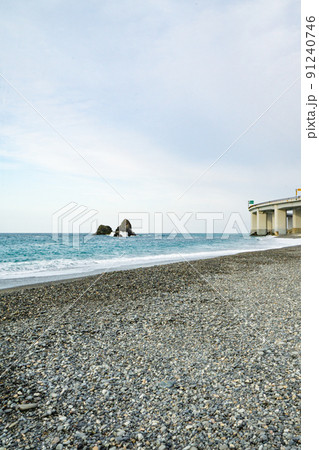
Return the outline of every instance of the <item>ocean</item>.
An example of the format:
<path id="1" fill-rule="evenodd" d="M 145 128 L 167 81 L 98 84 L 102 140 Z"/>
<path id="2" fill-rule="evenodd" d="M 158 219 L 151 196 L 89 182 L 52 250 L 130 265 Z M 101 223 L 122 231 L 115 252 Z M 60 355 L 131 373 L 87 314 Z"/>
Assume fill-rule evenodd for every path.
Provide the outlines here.
<path id="1" fill-rule="evenodd" d="M 208 239 L 206 234 L 193 234 L 187 238 L 182 235 L 171 236 L 167 235 L 158 236 L 153 234 L 143 234 L 135 237 L 123 238 L 116 238 L 109 236 L 100 236 L 74 235 L 61 235 L 53 240 L 53 235 L 36 233 L 20 234 L 0 234 L 0 289 L 49 281 L 58 280 L 96 274 L 106 271 L 120 270 L 168 263 L 180 261 L 201 259 L 252 251 L 271 249 L 300 244 L 300 239 L 276 238 L 272 236 L 258 237 L 252 237 L 248 235 L 232 234 L 226 239 L 220 234 L 215 234 Z"/>

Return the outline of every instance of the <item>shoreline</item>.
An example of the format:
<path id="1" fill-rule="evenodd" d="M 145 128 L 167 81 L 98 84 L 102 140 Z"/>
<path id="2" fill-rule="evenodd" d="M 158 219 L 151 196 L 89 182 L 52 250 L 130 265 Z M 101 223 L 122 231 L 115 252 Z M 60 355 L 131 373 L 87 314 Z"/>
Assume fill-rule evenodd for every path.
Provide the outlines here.
<path id="1" fill-rule="evenodd" d="M 0 334 L 0 445 L 8 450 L 20 448 L 93 449 L 103 450 L 128 449 L 251 449 L 300 448 L 300 245 L 242 254 L 107 273 L 103 277 L 95 276 L 19 288 L 0 294 L 1 321 Z"/>
<path id="2" fill-rule="evenodd" d="M 300 247 L 301 243 L 296 245 L 286 246 L 276 248 L 264 249 L 248 250 L 250 251 L 240 250 L 235 252 L 227 255 L 221 255 L 214 257 L 208 256 L 207 258 L 193 259 L 189 259 L 182 261 L 164 262 L 155 264 L 151 263 L 148 265 L 143 265 L 138 267 L 119 269 L 100 271 L 94 273 L 89 275 L 69 276 L 71 277 L 43 281 L 18 285 L 16 286 L 0 288 L 0 295 L 4 293 L 11 292 L 17 290 L 26 289 L 34 287 L 38 287 L 47 285 L 79 281 L 83 279 L 98 277 L 102 274 L 119 272 L 123 272 L 142 269 L 151 267 L 164 266 L 168 266 L 176 264 L 184 263 L 186 264 L 204 260 L 214 260 L 222 258 L 235 256 L 241 254 L 246 254 L 264 252 L 283 249 L 288 248 Z M 287 235 L 283 237 L 289 237 Z"/>

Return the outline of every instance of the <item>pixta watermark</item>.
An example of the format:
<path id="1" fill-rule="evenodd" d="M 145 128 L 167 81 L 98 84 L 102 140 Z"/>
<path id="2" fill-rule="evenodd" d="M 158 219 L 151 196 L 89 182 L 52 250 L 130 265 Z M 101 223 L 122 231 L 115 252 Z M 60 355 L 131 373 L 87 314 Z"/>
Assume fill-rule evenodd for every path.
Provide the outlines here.
<path id="1" fill-rule="evenodd" d="M 98 211 L 83 205 L 79 205 L 75 202 L 71 202 L 53 213 L 52 218 L 52 236 L 53 240 L 78 249 L 82 245 L 88 242 L 95 234 L 100 224 L 107 225 L 112 227 L 111 237 L 122 223 L 128 221 L 131 229 L 135 235 L 152 234 L 155 239 L 175 239 L 178 235 L 186 239 L 194 239 L 194 230 L 200 229 L 205 238 L 208 240 L 214 239 L 216 233 L 215 229 L 218 228 L 219 232 L 219 238 L 224 239 L 228 239 L 231 234 L 238 234 L 245 238 L 249 236 L 249 232 L 239 212 L 231 212 L 229 215 L 222 212 L 185 212 L 182 214 L 177 214 L 173 212 L 122 212 L 118 213 L 116 224 L 102 223 L 98 220 Z M 119 237 L 126 237 L 129 235 L 124 230 L 120 230 Z"/>
<path id="2" fill-rule="evenodd" d="M 174 239 L 177 235 L 181 235 L 186 239 L 194 239 L 192 230 L 199 228 L 196 223 L 200 222 L 202 231 L 205 235 L 206 239 L 214 239 L 216 225 L 219 220 L 220 224 L 219 229 L 223 229 L 221 239 L 228 239 L 230 235 L 235 233 L 244 237 L 248 237 L 249 232 L 239 212 L 233 212 L 226 216 L 223 212 L 186 212 L 181 215 L 171 212 L 155 212 L 151 213 L 145 212 L 122 212 L 118 214 L 118 219 L 119 225 L 125 219 L 130 221 L 132 230 L 137 234 L 154 234 L 156 239 Z"/>
<path id="3" fill-rule="evenodd" d="M 85 243 L 92 238 L 98 226 L 98 221 L 97 219 L 98 211 L 89 208 L 83 205 L 79 205 L 75 202 L 71 202 L 53 213 L 52 218 L 52 237 L 54 241 L 70 246 L 74 248 L 80 248 L 81 243 Z M 83 235 L 83 230 L 88 228 L 89 226 L 90 232 Z"/>

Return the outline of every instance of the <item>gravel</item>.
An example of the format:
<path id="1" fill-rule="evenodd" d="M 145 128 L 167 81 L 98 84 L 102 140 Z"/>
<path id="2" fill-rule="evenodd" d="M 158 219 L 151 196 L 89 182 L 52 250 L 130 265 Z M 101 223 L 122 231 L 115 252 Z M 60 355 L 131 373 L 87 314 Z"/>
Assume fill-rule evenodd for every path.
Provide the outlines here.
<path id="1" fill-rule="evenodd" d="M 51 449 L 181 449 L 185 450 L 216 449 L 300 449 L 300 246 L 281 249 L 247 253 L 188 263 L 180 263 L 112 273 L 70 281 L 6 290 L 0 294 L 1 320 L 0 449 Z"/>

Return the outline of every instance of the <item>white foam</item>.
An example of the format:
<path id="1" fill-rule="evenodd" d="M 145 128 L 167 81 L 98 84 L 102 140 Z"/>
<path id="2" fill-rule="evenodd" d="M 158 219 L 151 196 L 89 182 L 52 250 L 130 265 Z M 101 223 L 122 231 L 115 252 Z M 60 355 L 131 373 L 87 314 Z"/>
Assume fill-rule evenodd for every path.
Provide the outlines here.
<path id="1" fill-rule="evenodd" d="M 73 276 L 81 276 L 89 274 L 100 273 L 104 271 L 110 271 L 140 267 L 177 262 L 211 258 L 227 255 L 231 255 L 244 252 L 250 252 L 297 245 L 300 245 L 301 239 L 277 238 L 270 236 L 255 238 L 260 244 L 255 247 L 244 246 L 244 248 L 215 250 L 185 253 L 176 253 L 129 257 L 117 257 L 105 259 L 80 259 L 76 260 L 66 259 L 42 260 L 33 261 L 2 263 L 0 265 L 0 280 L 10 280 L 24 279 L 26 282 L 28 278 L 33 279 L 50 278 L 61 279 Z"/>

